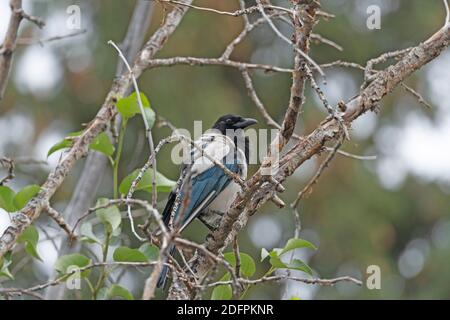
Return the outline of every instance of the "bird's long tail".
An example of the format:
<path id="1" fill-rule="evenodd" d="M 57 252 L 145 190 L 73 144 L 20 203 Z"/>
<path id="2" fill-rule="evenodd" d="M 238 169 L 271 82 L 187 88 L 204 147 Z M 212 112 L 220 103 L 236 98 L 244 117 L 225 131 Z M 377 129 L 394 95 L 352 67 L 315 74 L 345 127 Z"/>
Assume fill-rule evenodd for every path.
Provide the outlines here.
<path id="1" fill-rule="evenodd" d="M 163 267 L 158 279 L 157 286 L 157 288 L 163 288 L 163 290 L 165 286 L 167 281 L 167 276 L 169 269 L 170 268 L 166 265 L 163 265 Z M 175 245 L 171 245 L 169 248 L 169 255 L 172 256 L 175 250 Z"/>

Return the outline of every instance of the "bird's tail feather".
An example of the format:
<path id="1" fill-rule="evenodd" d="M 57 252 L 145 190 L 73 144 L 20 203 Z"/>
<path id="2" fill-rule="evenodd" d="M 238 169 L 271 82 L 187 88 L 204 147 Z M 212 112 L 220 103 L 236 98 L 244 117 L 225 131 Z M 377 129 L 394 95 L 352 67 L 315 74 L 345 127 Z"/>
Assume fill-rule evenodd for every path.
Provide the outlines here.
<path id="1" fill-rule="evenodd" d="M 157 288 L 163 288 L 164 290 L 167 280 L 167 276 L 169 269 L 170 268 L 166 265 L 163 265 L 163 267 L 158 279 L 157 286 Z M 169 248 L 169 255 L 172 256 L 175 250 L 175 245 L 171 245 Z"/>

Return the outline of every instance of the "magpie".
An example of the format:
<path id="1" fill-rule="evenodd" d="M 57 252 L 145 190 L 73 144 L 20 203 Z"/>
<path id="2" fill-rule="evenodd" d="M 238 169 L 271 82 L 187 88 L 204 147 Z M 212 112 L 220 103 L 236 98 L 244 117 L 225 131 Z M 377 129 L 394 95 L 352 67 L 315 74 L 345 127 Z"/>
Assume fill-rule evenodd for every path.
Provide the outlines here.
<path id="1" fill-rule="evenodd" d="M 210 129 L 194 142 L 199 148 L 191 147 L 188 160 L 184 162 L 181 168 L 181 173 L 176 186 L 169 196 L 162 214 L 163 220 L 168 228 L 177 227 L 180 232 L 196 218 L 206 225 L 209 229 L 213 230 L 217 228 L 224 213 L 228 211 L 236 195 L 240 190 L 240 186 L 221 168 L 211 161 L 212 157 L 233 173 L 238 174 L 242 179 L 246 179 L 249 160 L 249 139 L 244 134 L 244 129 L 257 123 L 256 119 L 246 118 L 231 114 L 220 117 Z M 164 266 L 159 277 L 157 287 L 164 287 L 169 267 Z M 169 247 L 170 255 L 174 253 L 175 245 Z"/>

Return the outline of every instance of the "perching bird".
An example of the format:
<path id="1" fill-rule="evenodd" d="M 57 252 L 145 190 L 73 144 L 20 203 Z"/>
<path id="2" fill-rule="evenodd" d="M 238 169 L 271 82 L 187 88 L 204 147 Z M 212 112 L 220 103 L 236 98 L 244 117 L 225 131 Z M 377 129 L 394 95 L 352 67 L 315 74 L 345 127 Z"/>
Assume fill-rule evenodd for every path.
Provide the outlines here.
<path id="1" fill-rule="evenodd" d="M 239 175 L 242 179 L 246 178 L 249 159 L 249 141 L 243 130 L 249 126 L 258 123 L 253 119 L 229 114 L 219 118 L 213 126 L 195 142 L 202 150 L 191 147 L 190 160 L 188 164 L 183 164 L 177 186 L 170 194 L 162 215 L 164 222 L 167 226 L 178 226 L 181 232 L 196 217 L 211 229 L 217 228 L 224 213 L 228 211 L 236 195 L 240 190 L 240 186 L 218 166 L 211 161 L 206 154 L 218 161 L 232 172 Z M 164 266 L 159 278 L 157 286 L 164 287 L 169 267 Z M 175 248 L 172 244 L 169 249 L 171 256 Z"/>

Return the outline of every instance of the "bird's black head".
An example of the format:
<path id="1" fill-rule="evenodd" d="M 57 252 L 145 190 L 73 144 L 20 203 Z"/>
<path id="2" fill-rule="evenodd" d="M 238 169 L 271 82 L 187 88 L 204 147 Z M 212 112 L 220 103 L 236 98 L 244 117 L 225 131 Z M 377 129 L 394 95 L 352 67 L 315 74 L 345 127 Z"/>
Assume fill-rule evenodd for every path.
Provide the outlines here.
<path id="1" fill-rule="evenodd" d="M 258 122 L 254 119 L 250 118 L 244 118 L 240 116 L 231 114 L 228 114 L 223 116 L 219 118 L 213 126 L 212 128 L 218 130 L 223 134 L 226 134 L 227 129 L 228 130 L 233 130 L 244 129 L 251 125 L 255 124 Z"/>

